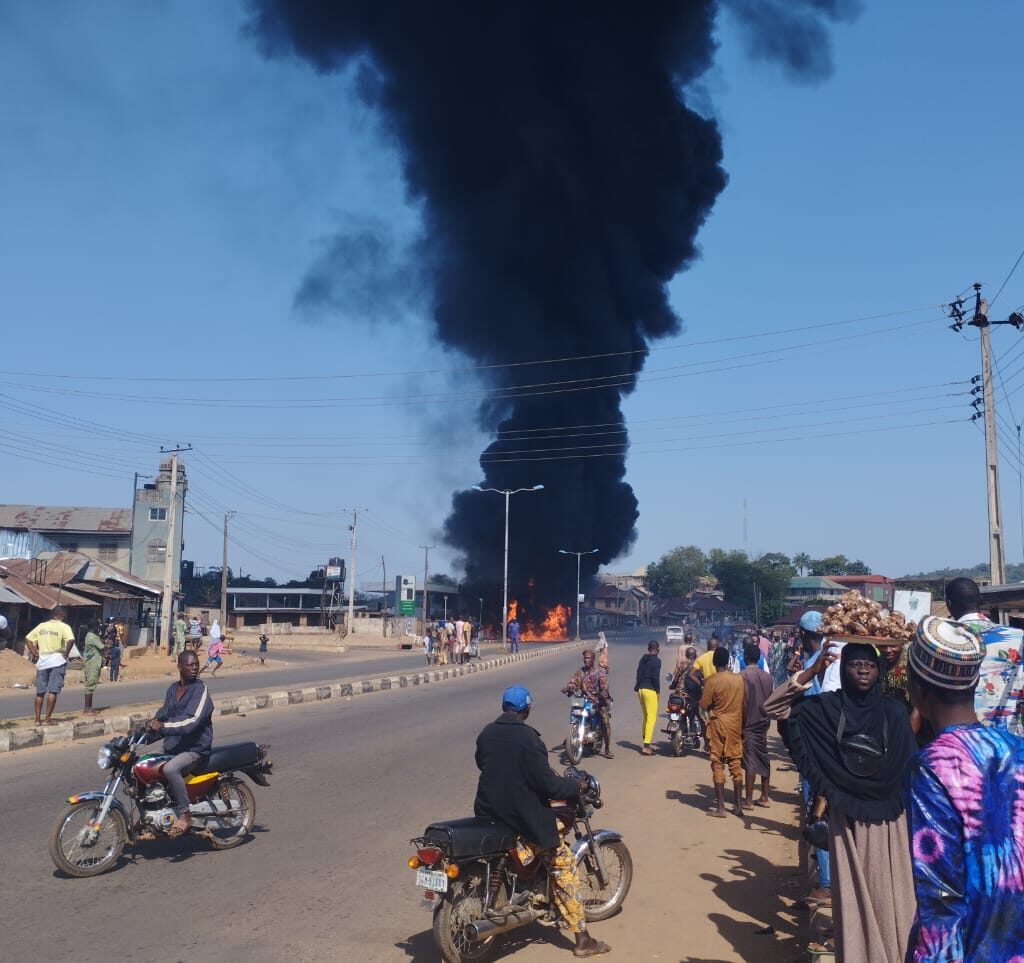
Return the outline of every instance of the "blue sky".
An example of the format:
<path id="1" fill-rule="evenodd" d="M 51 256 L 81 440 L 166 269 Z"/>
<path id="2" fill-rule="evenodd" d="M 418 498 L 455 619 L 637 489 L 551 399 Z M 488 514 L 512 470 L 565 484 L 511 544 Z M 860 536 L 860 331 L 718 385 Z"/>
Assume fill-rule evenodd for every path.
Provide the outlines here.
<path id="1" fill-rule="evenodd" d="M 417 402 L 417 394 L 474 390 L 469 363 L 434 346 L 417 305 L 388 304 L 389 317 L 299 315 L 292 301 L 305 272 L 338 226 L 386 223 L 402 238 L 416 231 L 417 212 L 407 206 L 395 150 L 343 75 L 319 76 L 298 62 L 266 60 L 241 32 L 241 4 L 65 2 L 0 2 L 0 314 L 4 333 L 0 383 L 0 498 L 7 503 L 126 505 L 133 472 L 154 472 L 161 444 L 193 443 L 185 555 L 203 565 L 218 563 L 221 512 L 234 509 L 232 566 L 258 575 L 301 576 L 329 554 L 348 554 L 347 509 L 360 509 L 359 582 L 378 583 L 383 554 L 389 575 L 422 572 L 421 543 L 435 543 L 453 491 L 477 483 L 482 439 L 465 402 Z M 749 61 L 727 17 L 721 23 L 721 48 L 702 95 L 722 125 L 729 184 L 700 236 L 703 258 L 671 286 L 685 332 L 659 345 L 626 408 L 634 442 L 627 469 L 641 509 L 636 547 L 612 568 L 632 569 L 678 544 L 850 555 L 889 575 L 986 558 L 984 451 L 964 383 L 981 370 L 975 332 L 952 333 L 937 306 L 980 280 L 992 298 L 1024 246 L 1018 164 L 1024 143 L 1017 99 L 1024 7 L 990 0 L 977 3 L 869 0 L 860 19 L 833 31 L 835 74 L 819 85 L 793 85 L 776 66 Z M 1006 390 L 998 395 L 1007 561 L 1022 559 L 1016 427 L 1024 417 L 1023 336 L 1006 326 L 992 332 Z M 1024 302 L 1024 266 L 996 301 L 992 317 L 1004 317 Z M 431 570 L 447 567 L 440 547 Z"/>

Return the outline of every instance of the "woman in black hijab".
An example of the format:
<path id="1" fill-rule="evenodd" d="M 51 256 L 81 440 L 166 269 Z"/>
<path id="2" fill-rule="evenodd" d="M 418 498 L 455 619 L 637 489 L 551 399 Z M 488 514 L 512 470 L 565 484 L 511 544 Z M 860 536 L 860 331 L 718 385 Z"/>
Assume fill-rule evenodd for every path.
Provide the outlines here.
<path id="1" fill-rule="evenodd" d="M 873 645 L 851 642 L 842 647 L 840 671 L 841 689 L 811 697 L 802 695 L 811 686 L 798 683 L 796 676 L 775 691 L 765 706 L 765 712 L 782 721 L 781 731 L 798 770 L 809 780 L 813 793 L 829 803 L 829 845 L 837 956 L 840 963 L 902 963 L 916 909 L 903 797 L 905 772 L 916 745 L 905 708 L 881 694 L 879 656 Z M 815 667 L 820 675 L 834 659 L 827 651 Z"/>

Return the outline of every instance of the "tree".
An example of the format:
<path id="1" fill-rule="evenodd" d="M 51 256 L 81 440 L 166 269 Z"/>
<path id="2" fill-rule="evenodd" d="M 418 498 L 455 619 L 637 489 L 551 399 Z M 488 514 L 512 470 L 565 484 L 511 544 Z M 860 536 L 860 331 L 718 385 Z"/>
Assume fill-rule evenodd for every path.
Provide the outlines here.
<path id="1" fill-rule="evenodd" d="M 840 554 L 810 561 L 810 574 L 815 576 L 854 575 L 864 575 L 871 574 L 870 568 L 861 560 L 850 561 L 845 555 Z"/>
<path id="2" fill-rule="evenodd" d="M 664 555 L 658 561 L 648 566 L 646 584 L 649 591 L 656 597 L 665 598 L 673 596 L 685 596 L 695 588 L 700 578 L 708 574 L 708 559 L 698 546 L 678 546 Z"/>
<path id="3" fill-rule="evenodd" d="M 711 571 L 718 581 L 726 601 L 736 607 L 750 612 L 754 612 L 755 586 L 760 595 L 761 620 L 763 624 L 773 622 L 781 615 L 785 604 L 784 600 L 791 578 L 796 574 L 789 556 L 776 552 L 766 553 L 756 559 L 750 559 L 745 552 L 714 549 L 708 555 Z"/>
<path id="4" fill-rule="evenodd" d="M 845 574 L 850 575 L 867 575 L 871 574 L 871 570 L 862 560 L 857 560 L 850 563 L 847 567 Z"/>
<path id="5" fill-rule="evenodd" d="M 792 563 L 801 574 L 806 574 L 812 563 L 812 558 L 806 553 L 803 552 L 795 554 L 792 558 Z"/>

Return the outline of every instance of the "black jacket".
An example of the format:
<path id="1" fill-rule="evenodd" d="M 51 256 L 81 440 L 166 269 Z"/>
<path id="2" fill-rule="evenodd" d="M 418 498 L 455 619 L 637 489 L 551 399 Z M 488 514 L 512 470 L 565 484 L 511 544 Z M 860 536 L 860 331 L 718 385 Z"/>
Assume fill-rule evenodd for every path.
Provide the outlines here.
<path id="1" fill-rule="evenodd" d="M 661 662 L 659 656 L 649 652 L 640 658 L 637 670 L 634 691 L 644 688 L 660 693 L 661 669 Z"/>
<path id="2" fill-rule="evenodd" d="M 474 810 L 477 817 L 496 820 L 514 829 L 528 841 L 546 849 L 556 847 L 560 840 L 554 814 L 547 804 L 551 799 L 576 799 L 581 789 L 577 781 L 557 775 L 548 764 L 546 748 L 538 732 L 511 713 L 505 713 L 481 731 L 477 739 L 475 760 L 480 772 Z"/>
<path id="3" fill-rule="evenodd" d="M 164 751 L 173 754 L 189 751 L 203 755 L 210 752 L 212 745 L 212 718 L 214 707 L 205 684 L 197 679 L 186 686 L 181 701 L 177 699 L 177 681 L 168 688 L 163 705 L 154 716 L 163 722 Z"/>

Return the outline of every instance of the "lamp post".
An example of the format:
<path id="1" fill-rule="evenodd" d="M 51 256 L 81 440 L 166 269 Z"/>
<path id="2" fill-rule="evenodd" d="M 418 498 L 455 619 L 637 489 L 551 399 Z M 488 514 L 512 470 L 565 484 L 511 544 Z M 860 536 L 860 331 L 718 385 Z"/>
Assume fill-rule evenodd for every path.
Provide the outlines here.
<path id="1" fill-rule="evenodd" d="M 517 493 L 541 491 L 544 487 L 542 483 L 531 487 L 511 490 L 503 489 L 483 488 L 477 485 L 471 486 L 472 490 L 480 492 L 503 494 L 505 499 L 504 552 L 503 590 L 502 625 L 502 634 L 501 641 L 503 646 L 507 640 L 508 608 L 508 569 L 509 547 L 509 518 L 510 496 Z"/>
<path id="2" fill-rule="evenodd" d="M 586 551 L 576 551 L 561 549 L 558 550 L 559 554 L 568 555 L 575 555 L 577 558 L 577 572 L 576 613 L 576 641 L 580 641 L 580 593 L 581 571 L 581 560 L 582 556 L 598 553 L 598 548 Z"/>

